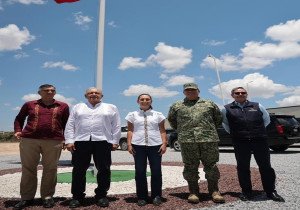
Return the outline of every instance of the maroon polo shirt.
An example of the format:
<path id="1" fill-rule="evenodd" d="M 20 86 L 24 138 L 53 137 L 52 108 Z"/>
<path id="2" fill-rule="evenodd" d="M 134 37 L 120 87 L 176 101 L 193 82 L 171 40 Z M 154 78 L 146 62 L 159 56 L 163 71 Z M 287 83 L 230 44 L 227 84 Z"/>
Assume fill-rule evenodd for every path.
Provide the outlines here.
<path id="1" fill-rule="evenodd" d="M 67 122 L 69 114 L 69 108 L 67 104 L 59 101 L 54 100 L 54 103 L 50 105 L 45 105 L 40 98 L 40 100 L 30 101 L 25 103 L 22 107 L 19 113 L 16 117 L 14 123 L 14 132 L 22 132 L 22 137 L 27 138 L 39 139 L 43 139 L 64 140 L 63 131 L 64 133 L 65 126 Z M 27 122 L 24 128 L 24 123 L 27 117 Z"/>

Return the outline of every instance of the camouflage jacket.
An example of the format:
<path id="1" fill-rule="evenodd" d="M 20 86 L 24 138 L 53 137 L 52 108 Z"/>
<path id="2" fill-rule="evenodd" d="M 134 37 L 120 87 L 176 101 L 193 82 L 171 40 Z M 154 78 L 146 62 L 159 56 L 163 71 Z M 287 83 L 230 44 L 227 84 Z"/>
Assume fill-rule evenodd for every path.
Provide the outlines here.
<path id="1" fill-rule="evenodd" d="M 196 101 L 190 101 L 186 99 L 176 102 L 170 108 L 168 115 L 168 120 L 171 126 L 178 131 L 178 139 L 180 143 L 205 142 L 218 142 L 219 138 L 217 132 L 217 127 L 221 126 L 222 120 L 222 116 L 220 110 L 216 104 L 209 100 L 200 99 L 200 98 Z"/>

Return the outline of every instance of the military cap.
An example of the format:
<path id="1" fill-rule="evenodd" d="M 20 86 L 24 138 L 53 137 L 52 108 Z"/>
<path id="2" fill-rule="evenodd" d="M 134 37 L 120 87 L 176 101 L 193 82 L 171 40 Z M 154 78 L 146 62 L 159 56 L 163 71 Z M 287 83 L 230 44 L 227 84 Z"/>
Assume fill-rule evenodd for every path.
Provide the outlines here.
<path id="1" fill-rule="evenodd" d="M 198 91 L 198 85 L 194 83 L 187 83 L 183 85 L 183 88 L 184 90 L 189 89 L 197 89 Z"/>

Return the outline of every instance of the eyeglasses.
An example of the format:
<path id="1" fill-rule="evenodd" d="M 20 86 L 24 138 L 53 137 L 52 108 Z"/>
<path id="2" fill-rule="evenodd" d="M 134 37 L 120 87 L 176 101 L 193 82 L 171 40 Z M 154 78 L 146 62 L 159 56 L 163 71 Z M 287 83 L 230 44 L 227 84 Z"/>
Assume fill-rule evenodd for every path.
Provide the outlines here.
<path id="1" fill-rule="evenodd" d="M 197 89 L 189 88 L 187 89 L 183 90 L 185 91 L 197 91 Z"/>
<path id="2" fill-rule="evenodd" d="M 234 92 L 235 95 L 243 95 L 247 94 L 247 92 Z"/>
<path id="3" fill-rule="evenodd" d="M 45 92 L 55 92 L 57 90 L 51 89 L 45 89 L 41 91 Z"/>

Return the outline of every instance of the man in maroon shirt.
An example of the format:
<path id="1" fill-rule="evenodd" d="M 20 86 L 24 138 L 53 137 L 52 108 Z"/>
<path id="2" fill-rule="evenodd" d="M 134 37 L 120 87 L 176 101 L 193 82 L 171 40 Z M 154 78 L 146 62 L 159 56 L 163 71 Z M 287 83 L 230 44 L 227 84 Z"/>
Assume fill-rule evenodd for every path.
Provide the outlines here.
<path id="1" fill-rule="evenodd" d="M 40 160 L 40 156 L 42 157 L 41 161 L 43 168 L 40 193 L 43 200 L 43 206 L 46 208 L 52 208 L 54 204 L 53 196 L 55 192 L 55 188 L 57 180 L 57 166 L 63 145 L 64 138 L 63 134 L 69 114 L 69 108 L 67 104 L 54 99 L 56 92 L 54 85 L 45 84 L 40 86 L 38 92 L 42 99 L 26 102 L 22 107 L 14 122 L 14 135 L 20 142 L 20 154 L 22 166 L 22 174 L 20 186 L 21 201 L 14 206 L 14 209 L 22 209 L 28 206 L 32 205 L 37 189 L 37 167 Z M 26 117 L 27 121 L 25 128 L 23 128 Z"/>

